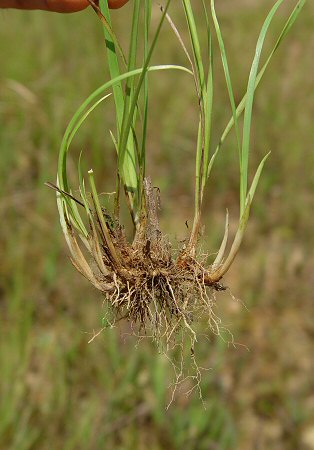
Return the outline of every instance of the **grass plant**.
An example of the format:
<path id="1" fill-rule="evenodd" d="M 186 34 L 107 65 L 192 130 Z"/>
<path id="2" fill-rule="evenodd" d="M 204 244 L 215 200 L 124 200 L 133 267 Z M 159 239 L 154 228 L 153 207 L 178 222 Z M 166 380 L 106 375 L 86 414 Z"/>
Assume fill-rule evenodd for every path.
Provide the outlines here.
<path id="1" fill-rule="evenodd" d="M 258 188 L 244 242 L 235 264 L 224 279 L 245 302 L 248 309 L 228 300 L 228 294 L 220 292 L 217 310 L 239 341 L 248 344 L 251 351 L 228 348 L 220 338 L 211 337 L 210 341 L 200 336 L 196 350 L 200 365 L 215 368 L 203 374 L 202 385 L 206 412 L 195 395 L 178 395 L 170 410 L 164 411 L 171 392 L 166 386 L 173 373 L 163 355 L 157 355 L 152 342 L 146 341 L 135 347 L 133 338 L 126 337 L 127 323 L 108 329 L 88 346 L 91 329 L 102 327 L 100 311 L 101 294 L 73 270 L 66 255 L 67 249 L 55 217 L 54 195 L 42 186 L 45 180 L 55 178 L 56 149 L 65 124 L 76 107 L 93 89 L 109 79 L 104 61 L 102 31 L 92 10 L 68 16 L 10 11 L 1 14 L 0 124 L 1 164 L 0 208 L 3 219 L 0 236 L 1 259 L 0 268 L 0 410 L 0 448 L 34 450 L 58 449 L 95 450 L 105 447 L 126 450 L 151 448 L 156 450 L 188 448 L 200 450 L 211 448 L 302 448 L 313 419 L 312 396 L 313 312 L 312 278 L 314 237 L 309 213 L 313 208 L 313 128 L 311 124 L 313 109 L 313 3 L 308 1 L 300 17 L 264 77 L 256 96 L 252 138 L 251 167 L 257 167 L 266 149 L 273 149 Z M 160 219 L 162 229 L 181 240 L 193 198 L 193 141 L 197 124 L 192 119 L 192 84 L 182 72 L 154 72 L 149 75 L 151 91 L 147 169 L 164 197 Z M 253 42 L 271 2 L 215 2 L 224 37 L 237 105 L 246 81 L 246 71 L 253 54 Z M 94 111 L 72 141 L 67 170 L 76 198 L 75 163 L 83 147 L 82 167 L 88 181 L 87 169 L 93 166 L 98 190 L 114 190 L 114 155 L 105 128 L 114 130 L 110 97 Z M 225 208 L 229 208 L 230 230 L 234 230 L 238 193 L 236 144 L 232 130 L 215 162 L 203 203 L 203 221 L 207 231 L 203 246 L 206 253 L 218 248 Z M 223 80 L 217 50 L 215 60 L 215 114 L 212 140 L 215 145 L 229 118 L 227 100 L 220 95 Z M 153 61 L 182 63 L 184 57 L 166 25 Z M 131 2 L 113 17 L 114 30 L 124 44 L 131 12 Z M 293 0 L 286 0 L 270 29 L 265 48 L 275 43 Z M 173 1 L 170 12 L 184 41 L 188 43 L 179 1 Z M 10 83 L 13 79 L 33 95 L 29 98 Z M 200 42 L 207 42 L 203 24 L 199 29 Z M 195 14 L 199 14 L 198 2 L 192 2 Z M 159 13 L 155 10 L 152 23 L 156 23 Z M 283 351 L 283 341 L 289 352 Z"/>
<path id="2" fill-rule="evenodd" d="M 128 53 L 126 57 L 112 28 L 106 0 L 101 0 L 99 7 L 91 2 L 103 24 L 107 49 L 107 58 L 111 79 L 92 94 L 77 111 L 66 130 L 60 149 L 57 189 L 59 212 L 63 231 L 70 251 L 73 264 L 105 297 L 110 307 L 110 314 L 105 322 L 112 326 L 121 319 L 129 320 L 137 335 L 150 335 L 167 350 L 176 346 L 186 332 L 190 338 L 191 358 L 194 365 L 194 345 L 197 340 L 196 324 L 205 316 L 209 328 L 216 334 L 220 334 L 220 320 L 215 313 L 215 293 L 224 289 L 222 279 L 234 261 L 244 237 L 252 203 L 268 153 L 263 157 L 252 177 L 249 170 L 251 125 L 255 92 L 273 56 L 305 4 L 305 0 L 299 0 L 283 27 L 274 46 L 266 57 L 264 65 L 259 71 L 261 56 L 268 30 L 283 0 L 277 0 L 265 19 L 258 38 L 245 93 L 237 106 L 224 40 L 213 0 L 209 3 L 201 2 L 207 27 L 207 43 L 200 42 L 198 20 L 190 0 L 181 0 L 191 43 L 185 43 L 180 31 L 169 15 L 170 0 L 161 8 L 159 21 L 156 27 L 152 27 L 150 1 L 134 0 Z M 195 85 L 196 103 L 199 109 L 198 136 L 195 148 L 195 201 L 193 227 L 184 244 L 173 249 L 166 234 L 160 228 L 158 216 L 159 210 L 158 193 L 146 171 L 146 156 L 149 148 L 147 130 L 150 91 L 149 72 L 162 70 L 177 70 Z M 114 209 L 105 208 L 97 190 L 92 169 L 84 174 L 80 160 L 78 164 L 79 199 L 75 198 L 67 173 L 67 157 L 71 142 L 82 124 L 96 107 L 110 96 L 112 90 L 116 113 L 116 130 L 110 132 L 117 156 L 117 167 Z M 239 163 L 239 217 L 237 231 L 229 244 L 229 222 L 228 211 L 222 242 L 214 260 L 210 262 L 207 254 L 202 256 L 199 245 L 204 193 L 216 158 L 228 134 L 234 127 Z M 215 107 L 215 93 L 213 55 L 216 51 L 220 53 L 232 115 L 217 145 L 212 141 L 213 115 Z M 174 37 L 187 58 L 187 67 L 172 65 L 151 66 L 151 59 L 161 35 L 162 28 L 168 21 L 174 32 Z M 124 197 L 133 225 L 133 240 L 129 240 L 121 222 L 120 207 Z M 178 380 L 183 376 L 179 363 L 177 374 Z M 243 123 L 238 120 L 243 112 Z"/>

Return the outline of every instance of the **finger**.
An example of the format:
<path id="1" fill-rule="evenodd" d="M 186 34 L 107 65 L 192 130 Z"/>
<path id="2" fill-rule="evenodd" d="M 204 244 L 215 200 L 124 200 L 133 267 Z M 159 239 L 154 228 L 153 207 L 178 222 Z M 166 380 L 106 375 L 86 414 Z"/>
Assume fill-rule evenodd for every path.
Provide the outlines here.
<path id="1" fill-rule="evenodd" d="M 116 9 L 120 8 L 126 4 L 129 0 L 108 0 L 108 5 L 110 9 Z"/>
<path id="2" fill-rule="evenodd" d="M 63 13 L 80 11 L 86 8 L 89 4 L 88 0 L 0 0 L 0 8 L 12 8 L 28 10 L 40 9 L 43 10 Z M 126 4 L 130 0 L 108 0 L 108 5 L 110 9 L 116 9 L 120 8 Z"/>
<path id="3" fill-rule="evenodd" d="M 87 0 L 0 0 L 0 8 L 12 8 L 28 10 L 40 9 L 43 10 L 63 13 L 80 11 L 86 8 L 89 4 Z"/>

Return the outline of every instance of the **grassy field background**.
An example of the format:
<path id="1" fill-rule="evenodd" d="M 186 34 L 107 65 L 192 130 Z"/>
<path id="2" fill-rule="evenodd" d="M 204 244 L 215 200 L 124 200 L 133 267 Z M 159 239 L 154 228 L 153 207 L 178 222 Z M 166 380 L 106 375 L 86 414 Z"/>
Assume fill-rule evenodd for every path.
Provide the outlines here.
<path id="1" fill-rule="evenodd" d="M 92 11 L 66 16 L 8 11 L 0 13 L 0 218 L 0 449 L 7 450 L 103 450 L 248 449 L 314 450 L 314 327 L 313 323 L 314 253 L 313 213 L 314 207 L 314 126 L 313 64 L 314 44 L 314 4 L 309 1 L 258 90 L 253 133 L 252 170 L 267 151 L 272 150 L 257 196 L 246 238 L 238 258 L 225 280 L 231 291 L 218 296 L 218 311 L 240 345 L 234 348 L 213 337 L 199 343 L 199 357 L 203 365 L 212 369 L 204 373 L 202 383 L 204 406 L 195 392 L 188 396 L 181 391 L 167 411 L 174 374 L 168 361 L 148 342 L 137 343 L 123 328 L 106 331 L 90 345 L 87 340 L 101 327 L 102 299 L 71 266 L 59 224 L 54 193 L 44 186 L 44 181 L 55 181 L 58 149 L 63 132 L 70 116 L 89 93 L 108 78 L 101 25 Z M 151 76 L 152 105 L 149 128 L 149 172 L 162 191 L 162 230 L 179 239 L 185 236 L 185 220 L 191 221 L 193 210 L 193 182 L 196 129 L 193 87 L 185 75 L 165 73 Z M 272 1 L 223 0 L 218 9 L 239 101 L 244 90 L 258 32 Z M 204 246 L 214 252 L 221 238 L 226 206 L 236 221 L 238 188 L 236 154 L 233 140 L 229 139 L 217 162 L 206 197 Z M 113 109 L 110 104 L 91 115 L 75 142 L 70 165 L 74 172 L 78 154 L 83 149 L 85 159 L 96 172 L 99 190 L 112 191 L 115 158 L 108 132 L 114 125 Z M 184 57 L 170 30 L 165 26 L 154 62 L 185 63 Z M 216 81 L 219 91 L 216 97 L 215 127 L 217 138 L 230 114 L 221 71 L 217 60 Z M 130 6 L 114 14 L 115 29 L 126 46 Z M 272 27 L 266 45 L 271 46 L 294 3 L 286 0 Z M 172 16 L 180 26 L 182 14 L 174 1 Z M 159 12 L 155 8 L 153 19 L 157 21 Z"/>

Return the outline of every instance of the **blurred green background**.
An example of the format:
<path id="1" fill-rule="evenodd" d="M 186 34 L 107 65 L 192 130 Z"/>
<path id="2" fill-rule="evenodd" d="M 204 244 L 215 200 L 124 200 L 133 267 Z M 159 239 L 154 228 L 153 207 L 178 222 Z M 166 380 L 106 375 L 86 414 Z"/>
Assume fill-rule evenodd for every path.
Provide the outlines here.
<path id="1" fill-rule="evenodd" d="M 44 186 L 44 181 L 55 181 L 58 150 L 63 131 L 71 115 L 88 94 L 108 78 L 101 25 L 92 11 L 66 16 L 36 12 L 1 11 L 0 16 L 0 180 L 0 450 L 52 449 L 77 450 L 205 449 L 314 449 L 314 324 L 313 320 L 314 252 L 313 216 L 314 206 L 314 126 L 313 64 L 314 44 L 314 3 L 309 1 L 299 19 L 274 60 L 257 93 L 252 145 L 252 171 L 266 152 L 272 150 L 257 195 L 244 245 L 225 281 L 231 290 L 217 296 L 217 311 L 239 345 L 231 346 L 214 337 L 199 340 L 200 365 L 212 369 L 203 373 L 202 386 L 204 404 L 199 400 L 197 390 L 187 397 L 188 381 L 167 411 L 174 374 L 170 363 L 147 341 L 139 344 L 121 328 L 106 331 L 89 345 L 88 340 L 101 326 L 102 298 L 71 265 L 59 225 L 54 193 Z M 149 128 L 149 173 L 161 190 L 163 231 L 179 240 L 186 235 L 185 220 L 191 221 L 193 210 L 193 183 L 196 128 L 196 108 L 192 84 L 185 74 L 151 75 L 152 105 Z M 217 6 L 239 102 L 244 90 L 258 32 L 273 1 L 223 0 Z M 204 247 L 215 253 L 223 232 L 225 209 L 229 209 L 235 224 L 238 212 L 238 188 L 237 157 L 233 140 L 229 139 L 214 168 L 206 197 Z M 97 173 L 99 190 L 112 191 L 115 158 L 108 132 L 114 125 L 113 109 L 110 102 L 91 115 L 74 144 L 68 167 L 74 172 L 80 150 L 84 149 L 84 158 Z M 155 57 L 155 62 L 185 64 L 185 58 L 169 27 L 165 26 Z M 215 133 L 217 139 L 230 114 L 222 73 L 217 58 L 216 62 Z M 113 14 L 116 32 L 126 46 L 131 9 L 130 5 Z M 295 2 L 286 0 L 271 28 L 267 43 L 269 49 Z M 171 15 L 186 38 L 180 2 L 173 2 Z M 153 19 L 157 23 L 159 13 L 155 3 Z"/>

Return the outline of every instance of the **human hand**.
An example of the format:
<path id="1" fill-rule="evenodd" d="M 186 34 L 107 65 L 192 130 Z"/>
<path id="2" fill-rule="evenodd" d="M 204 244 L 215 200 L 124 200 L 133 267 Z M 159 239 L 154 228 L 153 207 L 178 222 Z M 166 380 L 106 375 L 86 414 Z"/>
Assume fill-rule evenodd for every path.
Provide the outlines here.
<path id="1" fill-rule="evenodd" d="M 66 13 L 80 11 L 86 8 L 89 4 L 88 0 L 0 0 L 0 8 L 11 8 L 29 10 L 39 9 L 48 11 Z M 117 9 L 125 5 L 129 0 L 108 0 L 108 5 L 110 9 Z"/>

